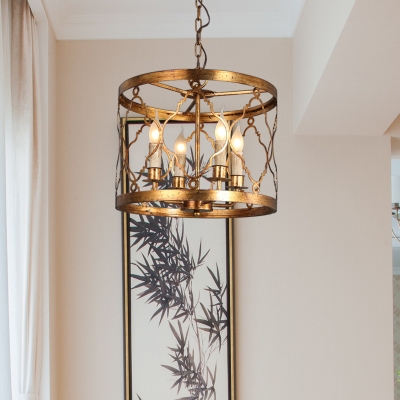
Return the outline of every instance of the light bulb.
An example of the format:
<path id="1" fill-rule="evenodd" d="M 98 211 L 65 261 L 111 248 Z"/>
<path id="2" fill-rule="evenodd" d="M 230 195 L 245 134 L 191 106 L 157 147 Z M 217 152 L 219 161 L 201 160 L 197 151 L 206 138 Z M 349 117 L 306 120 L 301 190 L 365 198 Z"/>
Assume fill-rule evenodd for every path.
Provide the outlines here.
<path id="1" fill-rule="evenodd" d="M 223 106 L 220 113 L 220 117 L 225 123 L 225 124 L 219 120 L 216 126 L 215 131 L 215 137 L 217 141 L 226 141 L 227 135 L 226 127 L 225 127 L 227 123 L 225 118 L 223 112 L 224 107 Z"/>
<path id="2" fill-rule="evenodd" d="M 156 110 L 156 114 L 155 118 L 152 123 L 149 130 L 149 141 L 154 144 L 158 143 L 160 134 L 156 120 L 159 124 L 158 116 L 158 112 Z"/>
<path id="3" fill-rule="evenodd" d="M 180 133 L 177 138 L 174 145 L 174 150 L 175 154 L 180 155 L 186 155 L 187 147 L 186 140 L 183 134 L 183 127 L 181 127 L 181 129 Z"/>
<path id="4" fill-rule="evenodd" d="M 158 144 L 160 136 L 159 129 L 157 123 L 159 124 L 158 115 L 157 110 L 155 117 L 150 127 L 149 132 L 149 141 L 150 139 L 149 148 L 149 168 L 161 168 L 162 154 L 162 144 Z"/>
<path id="5" fill-rule="evenodd" d="M 237 153 L 241 153 L 243 151 L 244 143 L 243 137 L 241 133 L 239 124 L 237 124 L 237 127 L 231 139 L 231 146 L 233 150 Z"/>

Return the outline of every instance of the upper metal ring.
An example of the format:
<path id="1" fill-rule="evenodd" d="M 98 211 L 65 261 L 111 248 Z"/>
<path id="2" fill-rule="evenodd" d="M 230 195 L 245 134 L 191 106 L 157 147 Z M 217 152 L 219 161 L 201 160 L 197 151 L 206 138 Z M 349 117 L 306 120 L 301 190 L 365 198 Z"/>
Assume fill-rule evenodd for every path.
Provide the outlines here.
<path id="1" fill-rule="evenodd" d="M 269 93 L 272 97 L 261 105 L 260 103 L 253 107 L 249 107 L 243 116 L 243 109 L 240 110 L 224 111 L 225 120 L 235 120 L 242 117 L 247 118 L 256 116 L 269 111 L 275 108 L 277 104 L 277 89 L 272 84 L 265 80 L 249 75 L 241 73 L 221 70 L 213 70 L 198 68 L 196 69 L 187 69 L 167 70 L 147 73 L 133 77 L 123 82 L 119 88 L 119 103 L 125 108 L 141 115 L 153 116 L 158 112 L 159 118 L 166 119 L 175 114 L 175 110 L 167 110 L 140 104 L 133 101 L 125 96 L 125 92 L 133 88 L 148 84 L 153 85 L 161 84 L 168 81 L 216 81 L 242 84 L 260 90 L 258 91 Z M 177 121 L 195 122 L 195 113 L 191 112 L 186 113 L 180 112 L 172 118 Z M 208 113 L 201 113 L 201 122 L 218 122 L 218 118 L 210 112 Z M 222 95 L 217 92 L 213 92 L 207 91 L 207 98 Z M 182 94 L 186 93 L 191 90 L 176 89 Z M 235 94 L 241 94 L 239 91 Z"/>

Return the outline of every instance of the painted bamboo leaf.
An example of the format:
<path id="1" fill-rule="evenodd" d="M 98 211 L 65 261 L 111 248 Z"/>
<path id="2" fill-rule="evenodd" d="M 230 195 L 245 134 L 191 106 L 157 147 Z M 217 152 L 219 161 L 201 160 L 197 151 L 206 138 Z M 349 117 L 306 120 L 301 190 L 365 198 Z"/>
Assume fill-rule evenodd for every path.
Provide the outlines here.
<path id="1" fill-rule="evenodd" d="M 227 287 L 222 281 L 217 264 L 214 272 L 207 264 L 207 258 L 211 249 L 204 250 L 200 242 L 195 256 L 182 220 L 147 215 L 130 219 L 130 232 L 132 247 L 142 254 L 142 259 L 132 263 L 132 272 L 130 276 L 135 283 L 132 288 L 137 292 L 138 299 L 142 299 L 148 304 L 154 304 L 155 308 L 150 320 L 157 318 L 160 325 L 164 319 L 168 321 L 172 335 L 177 342 L 169 348 L 171 365 L 160 365 L 170 372 L 175 379 L 171 389 L 176 388 L 178 395 L 183 388 L 190 395 L 176 400 L 201 400 L 216 399 L 215 389 L 217 365 L 212 373 L 205 356 L 216 350 L 220 350 L 227 337 L 228 314 L 223 302 Z M 209 274 L 209 284 L 204 289 L 209 295 L 209 305 L 204 304 L 193 291 L 193 280 L 197 269 L 206 267 Z M 196 353 L 188 341 L 190 326 L 191 336 L 195 338 Z M 189 166 L 193 166 L 194 155 L 192 147 L 187 162 Z M 188 327 L 185 333 L 182 324 L 186 322 Z M 205 163 L 202 156 L 201 163 L 203 169 Z M 167 181 L 171 181 L 172 177 L 168 176 Z"/>

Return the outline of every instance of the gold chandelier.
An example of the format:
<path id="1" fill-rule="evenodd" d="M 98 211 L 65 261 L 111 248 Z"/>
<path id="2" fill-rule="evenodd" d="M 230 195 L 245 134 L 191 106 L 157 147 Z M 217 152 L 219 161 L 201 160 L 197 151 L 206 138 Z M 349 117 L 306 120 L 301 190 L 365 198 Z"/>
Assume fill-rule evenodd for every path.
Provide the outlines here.
<path id="1" fill-rule="evenodd" d="M 118 102 L 118 128 L 120 144 L 116 178 L 116 209 L 127 213 L 174 217 L 209 218 L 228 218 L 258 216 L 275 213 L 277 209 L 277 192 L 278 188 L 277 169 L 274 153 L 274 139 L 277 128 L 277 89 L 270 83 L 257 77 L 230 71 L 205 69 L 207 58 L 201 39 L 202 29 L 210 24 L 210 16 L 202 0 L 195 0 L 197 15 L 195 22 L 196 35 L 195 52 L 197 63 L 196 69 L 167 70 L 147 73 L 131 78 L 120 84 Z M 245 139 L 252 134 L 265 157 L 259 177 L 253 176 L 245 160 L 244 151 Z M 144 100 L 145 94 L 156 88 L 175 96 L 173 109 L 150 106 Z M 212 101 L 223 99 L 241 100 L 241 108 L 225 111 L 216 109 Z M 126 133 L 131 113 L 142 116 L 142 120 L 133 136 Z M 261 193 L 261 182 L 270 177 L 270 187 L 275 192 L 273 197 Z M 179 134 L 173 146 L 168 141 L 173 131 Z M 209 21 L 203 25 L 201 17 L 202 8 L 206 13 Z M 145 135 L 146 146 L 141 149 L 139 143 Z M 190 134 L 185 138 L 183 126 L 190 129 Z M 125 117 L 121 119 L 121 107 L 125 108 Z M 215 139 L 206 131 L 214 129 Z M 251 154 L 246 154 L 247 159 L 253 161 Z M 204 61 L 201 67 L 199 62 L 204 56 Z M 138 160 L 142 160 L 139 168 L 136 164 Z M 148 128 L 149 136 L 143 134 Z M 225 90 L 226 85 L 234 89 Z M 191 156 L 187 156 L 189 145 Z"/>

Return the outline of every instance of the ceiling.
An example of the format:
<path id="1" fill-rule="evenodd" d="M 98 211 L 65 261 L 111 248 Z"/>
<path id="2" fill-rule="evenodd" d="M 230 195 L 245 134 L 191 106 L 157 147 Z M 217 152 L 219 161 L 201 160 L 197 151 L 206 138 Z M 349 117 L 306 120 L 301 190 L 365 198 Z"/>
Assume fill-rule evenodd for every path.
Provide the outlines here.
<path id="1" fill-rule="evenodd" d="M 194 38 L 194 21 L 196 14 L 194 0 L 155 0 L 151 1 L 137 0 L 44 0 L 43 2 L 58 40 L 113 39 L 182 38 Z M 294 32 L 305 0 L 212 0 L 204 1 L 211 15 L 212 22 L 203 33 L 203 37 L 224 38 L 283 37 L 293 37 Z"/>

